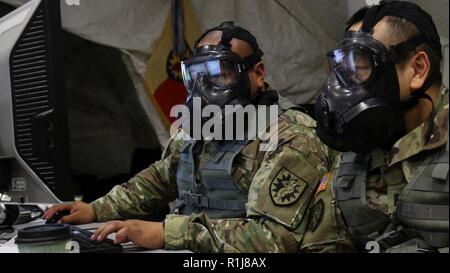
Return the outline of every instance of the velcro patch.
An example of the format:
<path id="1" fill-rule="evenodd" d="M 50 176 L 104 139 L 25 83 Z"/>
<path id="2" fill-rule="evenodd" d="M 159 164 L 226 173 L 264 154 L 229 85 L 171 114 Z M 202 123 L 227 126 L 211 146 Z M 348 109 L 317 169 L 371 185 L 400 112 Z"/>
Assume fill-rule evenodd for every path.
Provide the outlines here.
<path id="1" fill-rule="evenodd" d="M 313 232 L 314 231 L 315 231 L 321 222 L 323 218 L 324 210 L 324 203 L 322 199 L 321 199 L 311 208 L 310 215 L 309 224 L 308 229 Z"/>
<path id="2" fill-rule="evenodd" d="M 327 188 L 333 177 L 333 174 L 331 173 L 326 173 L 323 177 L 319 185 L 315 194 L 316 198 L 319 193 L 320 193 L 327 190 Z"/>
<path id="3" fill-rule="evenodd" d="M 274 204 L 278 206 L 288 206 L 293 204 L 299 200 L 302 194 L 308 185 L 307 183 L 288 170 L 283 167 L 272 181 L 269 189 L 270 191 L 270 195 Z"/>

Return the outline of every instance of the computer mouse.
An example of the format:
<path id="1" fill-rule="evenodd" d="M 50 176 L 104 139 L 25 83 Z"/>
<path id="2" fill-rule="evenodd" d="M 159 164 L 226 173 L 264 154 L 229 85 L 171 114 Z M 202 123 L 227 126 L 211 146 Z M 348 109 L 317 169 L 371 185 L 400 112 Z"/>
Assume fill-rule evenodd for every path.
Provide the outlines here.
<path id="1" fill-rule="evenodd" d="M 56 212 L 53 216 L 46 221 L 45 224 L 54 224 L 58 223 L 59 220 L 65 216 L 70 215 L 70 212 L 66 210 L 62 211 L 60 211 Z"/>

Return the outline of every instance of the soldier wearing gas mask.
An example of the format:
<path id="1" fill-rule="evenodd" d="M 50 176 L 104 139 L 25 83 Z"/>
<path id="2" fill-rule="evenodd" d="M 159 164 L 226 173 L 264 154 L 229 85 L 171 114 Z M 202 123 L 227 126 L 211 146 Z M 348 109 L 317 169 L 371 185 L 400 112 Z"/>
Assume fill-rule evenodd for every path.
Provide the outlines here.
<path id="1" fill-rule="evenodd" d="M 186 133 L 182 130 L 172 139 L 165 151 L 161 161 L 156 162 L 123 185 L 115 187 L 110 193 L 90 204 L 79 202 L 67 205 L 58 205 L 51 208 L 44 217 L 48 220 L 56 211 L 69 210 L 71 214 L 62 218 L 63 223 L 86 223 L 94 221 L 110 221 L 97 231 L 92 239 L 101 240 L 111 233 L 117 232 L 116 242 L 121 243 L 129 240 L 146 248 L 187 249 L 196 252 L 297 252 L 307 224 L 306 212 L 320 177 L 332 168 L 337 154 L 330 151 L 316 136 L 314 119 L 299 111 L 264 82 L 265 70 L 261 58 L 263 54 L 251 32 L 230 23 L 225 23 L 208 31 L 197 42 L 192 58 L 183 62 L 182 73 L 189 96 L 186 104 L 191 112 L 195 112 L 194 98 L 201 101 L 200 108 L 215 104 L 221 108 L 227 105 L 239 106 L 252 105 L 279 105 L 278 126 L 278 141 L 271 150 L 263 151 L 259 148 L 264 143 L 259 139 L 212 141 L 205 139 L 184 140 Z M 135 220 L 111 221 L 115 219 L 135 219 L 156 213 L 177 198 L 174 212 L 166 217 L 164 223 Z"/>
<path id="2" fill-rule="evenodd" d="M 310 211 L 309 227 L 304 239 L 302 250 L 306 252 L 333 252 L 356 251 L 393 252 L 448 252 L 449 233 L 448 122 L 448 89 L 442 86 L 442 76 L 440 71 L 441 51 L 440 39 L 431 16 L 416 5 L 408 2 L 394 1 L 359 10 L 349 21 L 347 32 L 336 48 L 327 55 L 329 75 L 316 104 L 319 137 L 330 147 L 343 152 L 336 170 L 324 176 L 316 192 L 316 196 Z"/>

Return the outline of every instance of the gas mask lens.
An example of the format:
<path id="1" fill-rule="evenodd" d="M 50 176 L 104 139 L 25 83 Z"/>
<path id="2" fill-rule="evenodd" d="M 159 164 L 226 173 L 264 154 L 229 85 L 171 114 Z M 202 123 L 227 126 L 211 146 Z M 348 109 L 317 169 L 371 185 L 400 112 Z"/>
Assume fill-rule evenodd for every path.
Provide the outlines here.
<path id="1" fill-rule="evenodd" d="M 374 69 L 374 65 L 371 51 L 360 47 L 347 47 L 345 48 L 339 48 L 334 50 L 327 54 L 327 64 L 328 70 L 334 70 L 340 81 L 346 86 L 351 86 L 363 84 L 369 80 L 372 74 Z"/>
<path id="2" fill-rule="evenodd" d="M 236 82 L 237 78 L 236 66 L 231 61 L 226 58 L 219 58 L 213 59 L 200 61 L 184 62 L 182 64 L 182 74 L 185 86 L 189 91 L 194 83 L 200 76 L 204 76 L 210 83 L 219 88 L 223 88 L 225 89 L 231 86 Z"/>

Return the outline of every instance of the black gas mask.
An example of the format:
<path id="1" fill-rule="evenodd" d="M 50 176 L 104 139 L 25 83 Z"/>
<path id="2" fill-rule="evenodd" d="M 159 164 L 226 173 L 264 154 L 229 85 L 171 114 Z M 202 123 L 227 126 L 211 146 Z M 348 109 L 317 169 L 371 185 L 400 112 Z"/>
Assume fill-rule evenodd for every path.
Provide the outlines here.
<path id="1" fill-rule="evenodd" d="M 263 53 L 259 48 L 254 37 L 247 31 L 241 28 L 234 26 L 232 22 L 227 22 L 218 27 L 209 30 L 197 41 L 201 41 L 210 31 L 218 30 L 222 32 L 222 37 L 221 42 L 217 45 L 208 45 L 201 47 L 196 47 L 193 56 L 189 59 L 182 62 L 182 74 L 185 86 L 188 92 L 188 96 L 186 104 L 193 114 L 194 108 L 194 100 L 196 99 L 201 101 L 200 109 L 204 109 L 207 105 L 217 105 L 223 110 L 226 105 L 245 107 L 247 105 L 252 104 L 254 99 L 251 95 L 251 89 L 248 71 L 261 60 Z M 253 47 L 254 53 L 246 58 L 242 58 L 237 54 L 231 51 L 231 39 L 236 38 L 247 42 Z M 191 119 L 191 132 L 201 128 L 193 128 L 193 122 Z M 200 126 L 210 118 L 203 118 Z M 224 119 L 224 111 L 222 111 L 222 118 Z"/>
<path id="2" fill-rule="evenodd" d="M 432 101 L 430 97 L 425 93 L 436 80 L 437 73 L 433 73 L 421 89 L 416 91 L 407 101 L 401 102 L 399 82 L 395 64 L 402 58 L 422 44 L 428 41 L 427 36 L 422 33 L 401 44 L 388 48 L 372 37 L 371 30 L 376 23 L 376 15 L 383 6 L 376 6 L 376 10 L 369 11 L 364 21 L 363 30 L 358 32 L 348 31 L 336 49 L 327 54 L 329 76 L 322 89 L 316 104 L 316 115 L 318 124 L 317 133 L 321 140 L 333 149 L 343 152 L 367 153 L 377 148 L 389 149 L 399 139 L 406 134 L 404 116 L 404 111 L 415 106 L 419 99 L 425 98 Z"/>
<path id="3" fill-rule="evenodd" d="M 209 45 L 196 49 L 194 56 L 188 60 L 182 62 L 182 71 L 184 82 L 189 94 L 188 101 L 192 100 L 195 96 L 201 98 L 204 105 L 217 105 L 222 108 L 226 105 L 247 105 L 251 103 L 251 92 L 248 71 L 250 65 L 243 60 L 235 53 L 221 45 L 215 46 Z"/>

